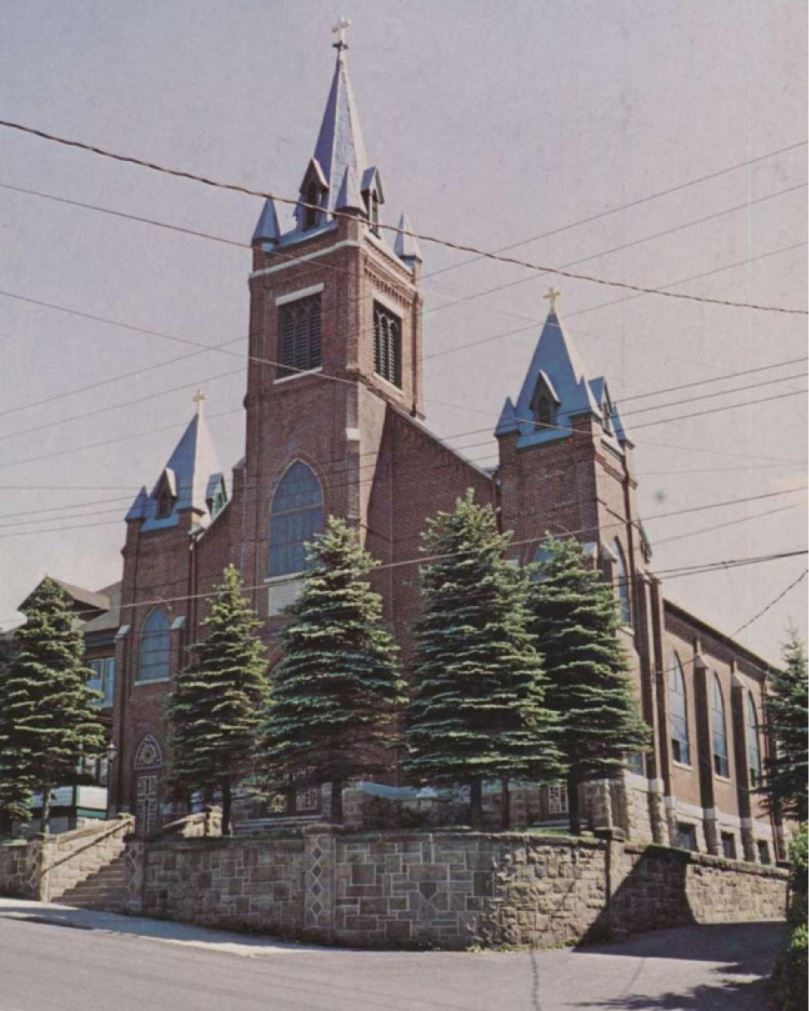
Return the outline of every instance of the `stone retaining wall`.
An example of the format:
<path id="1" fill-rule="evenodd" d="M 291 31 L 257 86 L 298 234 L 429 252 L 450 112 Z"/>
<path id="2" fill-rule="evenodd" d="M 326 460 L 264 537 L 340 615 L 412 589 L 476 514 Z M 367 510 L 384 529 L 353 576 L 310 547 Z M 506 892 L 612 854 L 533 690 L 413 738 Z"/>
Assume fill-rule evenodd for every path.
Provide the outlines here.
<path id="1" fill-rule="evenodd" d="M 95 822 L 90 826 L 59 834 L 37 837 L 26 841 L 18 840 L 0 844 L 0 894 L 44 901 L 56 901 L 67 891 L 108 864 L 124 850 L 124 838 L 132 829 L 134 821 L 131 815 L 121 815 L 111 821 Z"/>
<path id="2" fill-rule="evenodd" d="M 130 843 L 126 857 L 131 911 L 217 926 L 264 930 L 283 936 L 367 947 L 434 946 L 459 949 L 473 944 L 555 946 L 681 923 L 776 919 L 784 917 L 787 872 L 663 847 L 626 844 L 616 829 L 595 840 L 513 833 L 480 833 L 463 831 L 350 833 L 318 823 L 294 835 L 160 840 Z"/>

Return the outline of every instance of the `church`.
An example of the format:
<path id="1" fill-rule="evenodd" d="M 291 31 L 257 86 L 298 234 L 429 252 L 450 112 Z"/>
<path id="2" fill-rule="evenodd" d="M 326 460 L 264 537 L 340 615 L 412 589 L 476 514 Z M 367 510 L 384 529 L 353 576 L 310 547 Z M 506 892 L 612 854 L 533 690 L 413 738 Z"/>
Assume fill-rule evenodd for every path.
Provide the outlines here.
<path id="1" fill-rule="evenodd" d="M 783 831 L 756 791 L 770 744 L 761 728 L 769 665 L 710 624 L 668 601 L 651 565 L 651 547 L 637 512 L 632 439 L 611 399 L 607 379 L 589 374 L 561 321 L 551 289 L 548 312 L 519 390 L 507 390 L 495 432 L 500 455 L 495 468 L 479 468 L 431 432 L 422 405 L 422 253 L 404 214 L 394 235 L 380 227 L 380 208 L 387 202 L 382 173 L 366 152 L 342 39 L 313 155 L 303 168 L 293 230 L 282 232 L 274 201 L 266 200 L 253 233 L 244 457 L 223 470 L 205 420 L 203 393 L 181 439 L 135 497 L 127 513 L 121 582 L 96 593 L 66 586 L 85 622 L 88 661 L 96 672 L 115 757 L 109 768 L 108 813 L 132 811 L 143 833 L 174 817 L 164 782 L 168 762 L 165 702 L 186 646 L 198 638 L 208 595 L 228 563 L 237 565 L 260 619 L 272 661 L 284 608 L 297 597 L 304 567 L 304 545 L 331 514 L 348 519 L 381 566 L 372 578 L 406 661 L 419 602 L 416 561 L 426 520 L 472 488 L 478 500 L 494 506 L 503 530 L 513 531 L 513 564 L 532 562 L 546 533 L 576 537 L 613 584 L 641 712 L 653 731 L 653 745 L 615 778 L 585 784 L 584 815 L 590 826 L 618 825 L 632 838 L 767 864 L 784 857 Z M 566 790 L 562 784 L 527 790 L 513 812 L 526 823 L 551 823 L 567 812 Z M 328 815 L 328 797 L 306 790 L 290 815 Z"/>

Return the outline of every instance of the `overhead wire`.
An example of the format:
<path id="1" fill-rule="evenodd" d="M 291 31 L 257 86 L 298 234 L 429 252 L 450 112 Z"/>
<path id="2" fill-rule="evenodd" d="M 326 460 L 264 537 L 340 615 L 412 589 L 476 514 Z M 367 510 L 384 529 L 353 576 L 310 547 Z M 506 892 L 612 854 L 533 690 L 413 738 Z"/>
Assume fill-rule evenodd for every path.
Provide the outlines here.
<path id="1" fill-rule="evenodd" d="M 717 170 L 616 206 L 549 230 L 497 249 L 496 252 L 501 253 L 544 239 L 641 205 L 656 199 L 676 193 L 749 166 L 806 146 L 808 141 L 801 141 L 734 164 L 721 170 Z M 455 270 L 480 261 L 480 256 L 438 269 L 426 275 L 424 279 Z"/>
<path id="2" fill-rule="evenodd" d="M 791 315 L 809 315 L 809 310 L 708 297 L 644 286 L 622 281 L 608 279 L 543 264 L 539 264 L 480 249 L 470 244 L 455 242 L 441 237 L 380 223 L 380 229 L 463 252 L 473 253 L 485 259 L 519 266 L 542 273 L 549 273 L 602 286 L 625 289 L 640 294 L 653 294 L 660 297 Z M 14 121 L 0 119 L 1 126 L 65 146 L 82 150 L 95 155 L 208 186 L 271 200 L 288 205 L 322 211 L 321 206 L 306 201 L 219 180 L 109 150 L 99 146 L 67 138 Z M 354 219 L 353 213 L 333 211 L 334 218 Z"/>
<path id="3" fill-rule="evenodd" d="M 252 249 L 252 245 L 247 243 L 216 236 L 164 222 L 151 218 L 144 217 L 134 214 L 117 211 L 113 209 L 57 196 L 52 194 L 47 194 L 40 191 L 30 190 L 23 187 L 14 186 L 0 183 L 0 187 L 14 191 L 32 195 L 78 207 L 97 211 L 103 213 L 112 215 L 162 228 L 196 237 L 200 237 L 217 241 L 221 241 L 230 246 L 239 248 Z M 534 324 L 541 325 L 541 320 L 523 314 L 505 310 L 501 307 L 494 310 L 500 314 L 504 314 L 527 320 Z M 444 298 L 450 297 L 452 305 L 457 305 L 478 297 L 477 293 L 462 297 L 448 296 L 444 293 L 437 293 Z M 350 272 L 333 264 L 323 263 L 318 265 L 318 269 L 325 269 L 329 271 L 344 274 L 348 276 Z M 275 249 L 274 256 L 282 259 L 293 260 L 297 260 L 297 252 L 290 253 Z M 530 328 L 526 327 L 489 338 L 493 340 L 519 333 L 525 332 Z M 21 410 L 31 405 L 27 404 L 0 413 L 1 418 L 3 414 Z M 627 344 L 624 340 L 618 341 L 616 339 L 615 343 L 620 343 L 622 347 L 639 347 L 636 345 Z M 79 392 L 84 389 L 91 389 L 98 385 L 102 385 L 108 381 L 104 381 L 104 383 L 94 384 L 81 388 L 74 392 Z M 602 334 L 598 336 L 600 341 L 610 341 L 610 339 Z M 358 302 L 363 300 L 363 296 L 358 296 L 352 301 Z M 682 357 L 668 353 L 667 358 L 678 358 Z M 682 228 L 689 227 L 690 223 L 685 223 L 677 228 Z M 573 327 L 574 332 L 587 333 Z M 435 356 L 439 356 L 450 351 L 445 352 L 438 352 Z M 748 206 L 748 204 L 742 204 L 737 209 Z M 647 350 L 642 344 L 639 350 Z M 466 345 L 455 345 L 454 347 L 460 348 Z M 792 189 L 785 191 L 779 191 L 779 196 L 781 192 L 790 192 Z M 423 285 L 420 285 L 420 290 L 424 291 Z M 658 236 L 651 236 L 646 239 L 654 238 Z M 428 314 L 432 311 L 437 311 L 427 309 Z M 427 294 L 432 294 L 428 289 Z M 801 184 L 802 187 L 807 184 Z M 730 213 L 728 211 L 721 213 Z M 147 372 L 148 368 L 143 370 Z M 707 364 L 703 362 L 702 365 Z"/>

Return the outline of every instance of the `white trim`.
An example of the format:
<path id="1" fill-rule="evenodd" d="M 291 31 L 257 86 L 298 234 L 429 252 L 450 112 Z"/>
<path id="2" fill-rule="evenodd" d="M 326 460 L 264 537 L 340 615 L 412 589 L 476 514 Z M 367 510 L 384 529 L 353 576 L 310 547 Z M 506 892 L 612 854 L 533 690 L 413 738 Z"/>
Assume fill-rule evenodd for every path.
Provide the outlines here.
<path id="1" fill-rule="evenodd" d="M 359 443 L 361 440 L 361 433 L 359 428 L 353 427 L 347 427 L 345 431 L 345 437 L 348 442 L 355 442 Z"/>
<path id="2" fill-rule="evenodd" d="M 343 240 L 322 249 L 314 251 L 308 254 L 304 254 L 290 261 L 254 271 L 249 274 L 249 280 L 255 278 L 272 274 L 296 266 L 302 262 L 312 260 L 342 248 L 362 248 L 362 243 L 352 240 Z"/>
<path id="3" fill-rule="evenodd" d="M 148 679 L 135 679 L 133 682 L 133 687 L 167 683 L 171 681 L 171 676 Z"/>
<path id="4" fill-rule="evenodd" d="M 276 297 L 274 305 L 279 306 L 316 294 L 323 292 L 325 287 L 323 282 Z"/>
<path id="5" fill-rule="evenodd" d="M 312 369 L 297 371 L 290 375 L 277 378 L 273 380 L 273 385 L 283 383 L 306 376 L 307 376 L 323 372 L 323 366 L 319 366 Z M 288 366 L 278 366 L 283 368 Z"/>

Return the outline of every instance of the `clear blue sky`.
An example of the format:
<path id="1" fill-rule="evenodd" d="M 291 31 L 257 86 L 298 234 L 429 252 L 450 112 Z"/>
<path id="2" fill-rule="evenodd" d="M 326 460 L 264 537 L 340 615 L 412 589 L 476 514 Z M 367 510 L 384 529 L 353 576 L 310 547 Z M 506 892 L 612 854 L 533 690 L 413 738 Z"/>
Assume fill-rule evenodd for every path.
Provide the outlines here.
<path id="1" fill-rule="evenodd" d="M 802 2 L 531 0 L 355 0 L 345 5 L 309 0 L 21 3 L 4 1 L 2 12 L 3 117 L 170 165 L 294 196 L 312 150 L 332 71 L 331 26 L 341 13 L 351 17 L 349 64 L 370 158 L 383 170 L 388 222 L 406 208 L 415 228 L 491 249 L 506 245 L 805 139 L 805 6 Z M 97 589 L 119 575 L 123 512 L 141 484 L 152 485 L 191 413 L 193 384 L 206 387 L 211 422 L 223 464 L 229 468 L 243 452 L 242 379 L 233 358 L 213 353 L 37 407 L 33 402 L 184 353 L 169 342 L 0 297 L 0 410 L 23 409 L 0 417 L 0 625 L 45 572 Z M 246 334 L 248 252 L 0 189 L 3 289 L 211 344 Z M 806 147 L 522 247 L 525 258 L 558 265 L 599 254 L 581 267 L 595 274 L 656 287 L 729 266 L 673 290 L 805 308 L 805 245 L 806 189 L 730 210 L 806 181 Z M 615 399 L 806 354 L 804 318 L 626 295 L 582 282 L 557 280 L 560 312 L 590 371 L 607 376 Z M 445 437 L 494 424 L 505 396 L 517 392 L 544 314 L 548 278 L 505 265 L 477 263 L 425 280 L 428 422 Z M 794 397 L 636 431 L 636 459 L 643 515 L 805 485 L 806 397 Z M 248 242 L 261 204 L 1 130 L 0 182 L 103 205 Z M 795 508 L 658 545 L 653 562 L 660 569 L 806 546 L 805 492 L 648 523 L 652 543 L 794 503 Z M 666 583 L 667 595 L 731 633 L 806 568 L 800 559 Z M 806 581 L 741 637 L 751 647 L 774 658 L 790 616 L 806 631 Z M 636 423 L 806 388 L 803 378 L 634 416 Z M 803 365 L 626 405 L 623 411 L 799 372 Z M 478 434 L 453 440 L 477 460 L 492 459 L 493 442 Z M 616 253 L 609 249 L 725 210 L 730 213 Z M 425 274 L 465 259 L 440 247 L 427 246 Z M 437 352 L 517 329 L 521 332 L 439 358 Z M 516 287 L 465 303 L 454 301 L 506 282 L 526 280 Z M 174 428 L 89 449 L 90 444 L 173 424 Z M 82 530 L 25 533 L 93 523 Z M 150 393 L 159 394 L 145 404 L 122 405 Z"/>

